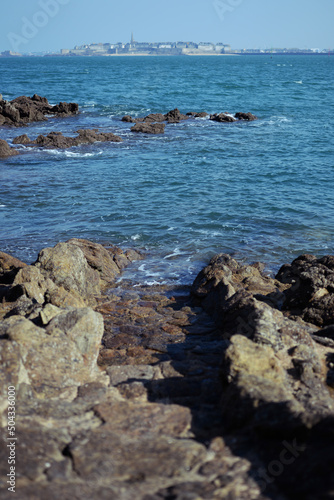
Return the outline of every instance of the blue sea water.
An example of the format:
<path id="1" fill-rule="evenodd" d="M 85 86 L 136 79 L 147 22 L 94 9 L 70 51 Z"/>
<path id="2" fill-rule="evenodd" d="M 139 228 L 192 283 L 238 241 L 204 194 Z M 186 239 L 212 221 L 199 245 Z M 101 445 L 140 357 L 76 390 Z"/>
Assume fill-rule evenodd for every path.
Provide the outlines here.
<path id="1" fill-rule="evenodd" d="M 9 141 L 25 132 L 33 139 L 39 134 L 57 130 L 72 135 L 80 128 L 95 128 L 116 133 L 123 138 L 123 143 L 101 143 L 64 150 L 39 150 L 22 147 L 22 155 L 0 161 L 0 212 L 1 242 L 0 249 L 28 262 L 34 261 L 40 249 L 72 237 L 88 238 L 94 241 L 144 249 L 149 258 L 136 266 L 138 281 L 153 283 L 189 283 L 201 266 L 216 252 L 227 252 L 249 262 L 260 260 L 272 271 L 302 253 L 327 254 L 334 251 L 334 150 L 333 141 L 334 119 L 334 57 L 320 56 L 242 56 L 238 57 L 178 57 L 36 58 L 0 59 L 0 91 L 6 99 L 37 93 L 48 98 L 51 103 L 62 101 L 78 102 L 81 112 L 78 116 L 33 124 L 21 129 L 0 129 L 0 137 Z M 143 116 L 153 112 L 166 112 L 176 107 L 183 111 L 231 112 L 251 112 L 259 116 L 259 121 L 227 124 L 197 119 L 167 126 L 165 135 L 147 136 L 130 133 L 130 125 L 121 121 L 123 115 Z"/>

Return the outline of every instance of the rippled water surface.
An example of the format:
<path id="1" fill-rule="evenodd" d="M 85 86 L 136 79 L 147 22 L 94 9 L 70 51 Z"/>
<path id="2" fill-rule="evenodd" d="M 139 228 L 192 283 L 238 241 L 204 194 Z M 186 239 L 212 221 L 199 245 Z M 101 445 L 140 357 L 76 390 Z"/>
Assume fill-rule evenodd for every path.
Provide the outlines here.
<path id="1" fill-rule="evenodd" d="M 248 261 L 261 260 L 272 270 L 302 253 L 326 254 L 334 252 L 334 161 L 333 150 L 334 96 L 334 58 L 325 56 L 244 56 L 240 57 L 145 57 L 0 59 L 0 91 L 6 99 L 37 93 L 48 98 L 51 103 L 74 101 L 79 103 L 81 114 L 67 119 L 52 119 L 20 129 L 0 129 L 0 137 L 9 141 L 24 132 L 34 139 L 38 134 L 59 131 L 72 134 L 80 128 L 95 128 L 116 133 L 124 139 L 122 143 L 101 143 L 64 150 L 33 150 L 22 146 L 22 155 L 0 162 L 0 199 L 1 249 L 27 261 L 33 261 L 41 248 L 75 237 L 145 249 L 150 257 L 138 266 L 138 279 L 150 282 L 189 282 L 204 262 L 216 252 L 228 252 Z M 164 136 L 147 136 L 130 133 L 130 124 L 120 122 L 124 114 L 143 116 L 151 112 L 165 112 L 176 107 L 183 112 L 193 111 L 222 112 L 250 111 L 260 117 L 257 122 L 224 124 L 198 119 L 167 126 Z"/>

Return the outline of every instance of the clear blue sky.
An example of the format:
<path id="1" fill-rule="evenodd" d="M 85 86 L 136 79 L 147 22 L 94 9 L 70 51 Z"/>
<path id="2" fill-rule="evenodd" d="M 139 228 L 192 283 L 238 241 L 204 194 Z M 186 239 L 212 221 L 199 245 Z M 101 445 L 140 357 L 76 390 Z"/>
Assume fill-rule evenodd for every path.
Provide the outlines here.
<path id="1" fill-rule="evenodd" d="M 334 0 L 162 0 L 2 0 L 1 13 L 2 26 L 0 36 L 0 51 L 17 49 L 21 52 L 56 51 L 85 43 L 129 41 L 132 30 L 137 41 L 206 41 L 229 43 L 234 48 L 269 48 L 273 47 L 326 48 L 334 48 Z"/>

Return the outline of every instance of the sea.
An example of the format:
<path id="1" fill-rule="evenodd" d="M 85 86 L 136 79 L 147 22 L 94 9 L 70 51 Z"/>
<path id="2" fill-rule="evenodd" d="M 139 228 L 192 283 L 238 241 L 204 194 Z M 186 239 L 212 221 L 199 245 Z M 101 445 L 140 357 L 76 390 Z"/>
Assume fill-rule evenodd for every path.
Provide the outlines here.
<path id="1" fill-rule="evenodd" d="M 334 56 L 263 56 L 127 57 L 42 57 L 0 58 L 0 93 L 9 100 L 21 95 L 37 94 L 47 97 L 51 105 L 63 101 L 79 103 L 80 115 L 63 119 L 53 118 L 21 128 L 0 128 L 0 137 L 10 143 L 16 136 L 25 133 L 32 139 L 55 130 L 73 136 L 78 129 L 91 128 L 112 132 L 122 137 L 123 143 L 97 143 L 64 150 L 45 150 L 19 146 L 21 155 L 0 161 L 0 250 L 11 254 L 28 263 L 35 261 L 41 249 L 74 237 L 141 250 L 146 256 L 145 260 L 134 264 L 129 272 L 136 283 L 179 285 L 190 284 L 198 272 L 215 253 L 228 253 L 243 262 L 264 262 L 268 273 L 274 274 L 281 265 L 304 253 L 319 255 L 334 254 Z M 124 114 L 141 117 L 154 112 L 165 113 L 176 107 L 182 112 L 251 112 L 259 118 L 255 122 L 216 123 L 204 117 L 167 125 L 164 135 L 136 134 L 130 131 L 131 124 L 120 121 Z"/>

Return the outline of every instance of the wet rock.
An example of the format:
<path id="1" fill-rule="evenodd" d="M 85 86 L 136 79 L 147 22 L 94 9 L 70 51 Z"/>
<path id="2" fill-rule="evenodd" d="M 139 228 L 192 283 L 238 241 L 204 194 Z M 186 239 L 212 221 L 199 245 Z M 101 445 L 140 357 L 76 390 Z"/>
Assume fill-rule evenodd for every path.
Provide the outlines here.
<path id="1" fill-rule="evenodd" d="M 166 119 L 169 124 L 174 123 L 180 123 L 180 121 L 189 119 L 189 116 L 181 114 L 181 113 L 177 108 L 175 109 L 170 111 L 164 115 L 165 117 L 165 121 Z"/>
<path id="2" fill-rule="evenodd" d="M 98 130 L 91 130 L 87 129 L 85 130 L 78 130 L 78 136 L 74 137 L 68 137 L 59 132 L 52 132 L 45 136 L 43 135 L 39 135 L 36 140 L 31 141 L 26 135 L 20 136 L 15 139 L 14 140 L 16 144 L 21 144 L 33 146 L 43 147 L 47 149 L 65 149 L 83 144 L 92 144 L 96 142 L 122 142 L 121 138 L 112 133 L 99 133 Z"/>
<path id="3" fill-rule="evenodd" d="M 233 122 L 237 121 L 232 115 L 225 113 L 219 113 L 221 114 L 216 114 L 210 115 L 210 119 L 211 121 L 222 122 Z"/>
<path id="4" fill-rule="evenodd" d="M 18 151 L 13 148 L 10 147 L 8 143 L 4 140 L 0 139 L 0 158 L 5 158 L 18 155 L 19 154 Z"/>
<path id="5" fill-rule="evenodd" d="M 136 123 L 136 125 L 131 128 L 132 133 L 133 132 L 149 134 L 163 134 L 165 130 L 165 124 L 161 123 Z"/>
<path id="6" fill-rule="evenodd" d="M 121 121 L 129 123 L 135 123 L 136 121 L 136 119 L 135 119 L 129 115 L 124 115 L 126 116 L 123 116 Z"/>
<path id="7" fill-rule="evenodd" d="M 25 134 L 18 136 L 13 139 L 13 144 L 20 144 L 25 145 L 31 143 L 31 141 L 29 137 Z"/>
<path id="8" fill-rule="evenodd" d="M 235 118 L 239 120 L 252 121 L 254 121 L 258 119 L 256 116 L 251 113 L 250 113 L 239 112 L 235 114 Z"/>
<path id="9" fill-rule="evenodd" d="M 318 259 L 314 256 L 310 255 L 302 255 L 293 261 L 291 265 L 284 265 L 279 271 L 276 278 L 283 283 L 290 285 L 285 292 L 286 299 L 284 305 L 284 309 L 296 315 L 300 315 L 304 320 L 321 327 L 329 326 L 334 323 L 334 256 L 328 256 Z"/>
<path id="10" fill-rule="evenodd" d="M 21 126 L 31 122 L 47 120 L 47 115 L 52 115 L 60 117 L 76 115 L 79 112 L 77 103 L 66 103 L 62 102 L 55 106 L 51 106 L 46 99 L 35 94 L 32 98 L 24 96 L 18 97 L 9 102 L 4 100 L 0 100 L 0 125 L 15 126 Z"/>
<path id="11" fill-rule="evenodd" d="M 158 122 L 162 122 L 166 120 L 166 116 L 160 113 L 153 113 L 146 116 L 143 121 L 146 122 L 151 123 Z"/>
<path id="12" fill-rule="evenodd" d="M 190 112 L 186 113 L 186 115 L 192 118 L 203 118 L 208 116 L 208 113 L 206 112 Z"/>

